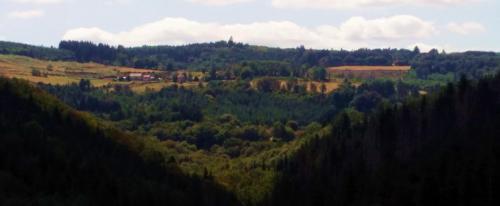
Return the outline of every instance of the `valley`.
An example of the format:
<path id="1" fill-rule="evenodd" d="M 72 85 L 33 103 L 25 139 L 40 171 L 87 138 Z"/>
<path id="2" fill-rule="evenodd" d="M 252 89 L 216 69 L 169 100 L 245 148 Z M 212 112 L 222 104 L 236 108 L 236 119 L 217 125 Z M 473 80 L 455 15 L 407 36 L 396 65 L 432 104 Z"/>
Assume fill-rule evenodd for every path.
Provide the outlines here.
<path id="1" fill-rule="evenodd" d="M 11 43 L 0 56 L 0 137 L 3 157 L 0 167 L 0 182 L 7 182 L 9 187 L 25 188 L 10 192 L 0 192 L 0 201 L 64 203 L 113 204 L 112 199 L 117 199 L 120 205 L 135 205 L 138 200 L 153 205 L 318 205 L 333 203 L 340 205 L 398 205 L 427 204 L 432 196 L 427 190 L 443 196 L 459 194 L 445 186 L 450 182 L 469 194 L 481 194 L 494 189 L 480 187 L 488 182 L 497 185 L 497 166 L 486 160 L 498 158 L 494 148 L 498 146 L 497 133 L 498 112 L 486 112 L 498 108 L 500 56 L 489 52 L 444 54 L 436 51 L 386 50 L 325 51 L 267 48 L 241 45 L 237 46 L 224 42 L 182 46 L 120 49 L 86 42 L 61 42 L 72 45 L 72 50 L 52 48 L 38 56 L 22 55 L 19 51 L 27 47 Z M 203 55 L 192 55 L 188 60 L 180 58 L 169 63 L 158 57 L 185 50 L 197 53 L 200 46 L 210 51 Z M 206 55 L 227 54 L 247 53 L 247 59 L 238 59 L 225 56 L 206 61 Z M 120 60 L 97 55 L 105 48 L 128 58 Z M 353 56 L 368 66 L 333 61 L 342 57 L 351 61 Z M 80 50 L 88 47 L 96 50 L 89 56 L 78 56 Z M 408 66 L 390 66 L 406 55 Z M 475 174 L 478 178 L 465 188 L 462 177 L 473 178 Z M 456 166 L 465 161 L 480 163 L 467 165 L 465 171 Z M 49 177 L 48 183 L 23 167 Z M 30 54 L 49 48 L 32 46 Z M 374 66 L 387 52 L 385 64 Z M 461 198 L 465 202 L 475 195 Z M 64 176 L 60 181 L 54 180 L 56 176 Z M 62 58 L 55 54 L 67 54 Z M 404 198 L 393 200 L 391 196 Z"/>

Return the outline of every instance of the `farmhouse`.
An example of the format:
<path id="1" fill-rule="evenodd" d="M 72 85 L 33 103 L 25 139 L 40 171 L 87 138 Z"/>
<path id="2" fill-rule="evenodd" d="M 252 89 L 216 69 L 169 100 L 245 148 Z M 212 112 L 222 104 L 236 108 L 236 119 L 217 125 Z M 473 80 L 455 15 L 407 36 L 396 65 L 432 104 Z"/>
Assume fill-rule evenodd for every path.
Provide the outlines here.
<path id="1" fill-rule="evenodd" d="M 145 74 L 143 75 L 142 76 L 142 81 L 153 81 L 155 79 L 153 75 L 149 74 Z"/>
<path id="2" fill-rule="evenodd" d="M 122 74 L 116 77 L 116 80 L 121 81 L 153 81 L 160 78 L 157 78 L 155 74 L 143 72 L 144 73 L 128 73 Z"/>
<path id="3" fill-rule="evenodd" d="M 327 68 L 330 74 L 337 78 L 354 78 L 364 79 L 387 78 L 401 78 L 410 71 L 410 66 L 342 66 L 340 67 L 335 67 Z"/>
<path id="4" fill-rule="evenodd" d="M 131 79 L 129 80 L 142 80 L 142 78 L 143 74 L 141 73 L 131 73 L 127 76 Z"/>

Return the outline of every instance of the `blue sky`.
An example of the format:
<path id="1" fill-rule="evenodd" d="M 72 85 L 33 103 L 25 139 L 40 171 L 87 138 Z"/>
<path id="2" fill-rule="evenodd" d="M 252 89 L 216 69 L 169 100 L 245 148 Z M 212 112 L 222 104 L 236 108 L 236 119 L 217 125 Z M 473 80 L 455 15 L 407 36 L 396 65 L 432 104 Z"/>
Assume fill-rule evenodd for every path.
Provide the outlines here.
<path id="1" fill-rule="evenodd" d="M 236 41 L 260 45 L 283 47 L 295 47 L 301 45 L 310 48 L 326 49 L 389 48 L 411 48 L 418 44 L 424 51 L 432 47 L 449 51 L 480 50 L 500 51 L 500 15 L 496 14 L 500 6 L 500 1 L 492 0 L 306 0 L 100 0 L 0 0 L 0 39 L 46 46 L 55 45 L 62 39 L 87 40 L 115 45 L 137 46 L 144 45 L 180 45 L 190 43 L 225 40 L 232 36 Z"/>

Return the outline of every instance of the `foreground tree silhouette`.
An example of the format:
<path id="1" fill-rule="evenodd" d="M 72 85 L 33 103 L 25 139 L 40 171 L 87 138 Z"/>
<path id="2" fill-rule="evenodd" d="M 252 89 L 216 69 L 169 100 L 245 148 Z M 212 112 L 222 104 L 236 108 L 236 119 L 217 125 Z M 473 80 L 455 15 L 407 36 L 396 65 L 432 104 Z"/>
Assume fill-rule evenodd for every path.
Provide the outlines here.
<path id="1" fill-rule="evenodd" d="M 181 173 L 173 161 L 144 140 L 127 135 L 111 127 L 101 125 L 91 116 L 75 111 L 47 94 L 30 86 L 26 81 L 0 79 L 0 205 L 200 205 L 239 205 L 234 197 L 209 179 L 187 176 Z"/>
<path id="2" fill-rule="evenodd" d="M 281 162 L 278 166 L 281 172 L 273 193 L 264 205 L 437 205 L 500 205 L 500 149 L 500 84 L 500 75 L 473 83 L 463 78 L 456 86 L 451 84 L 445 87 L 439 94 L 409 100 L 401 105 L 381 105 L 374 114 L 359 118 L 359 114 L 347 113 L 338 116 L 332 127 L 331 134 L 312 140 L 290 158 Z"/>

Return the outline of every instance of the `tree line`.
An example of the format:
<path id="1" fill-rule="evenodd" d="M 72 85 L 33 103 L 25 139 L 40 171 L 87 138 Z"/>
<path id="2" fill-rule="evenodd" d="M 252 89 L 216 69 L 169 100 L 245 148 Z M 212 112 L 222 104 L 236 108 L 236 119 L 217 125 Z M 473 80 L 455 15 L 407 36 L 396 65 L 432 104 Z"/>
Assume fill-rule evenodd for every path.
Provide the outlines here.
<path id="1" fill-rule="evenodd" d="M 498 162 L 500 155 L 498 148 L 500 144 L 498 123 L 500 122 L 500 75 L 472 82 L 464 77 L 455 85 L 450 84 L 436 94 L 417 98 L 410 98 L 402 104 L 382 104 L 374 113 L 366 115 L 353 111 L 344 112 L 331 123 L 329 134 L 311 140 L 295 154 L 282 160 L 277 167 L 281 174 L 277 180 L 274 191 L 263 205 L 436 205 L 495 205 L 499 203 L 500 169 Z"/>
<path id="2" fill-rule="evenodd" d="M 416 72 L 418 78 L 424 79 L 433 74 L 452 74 L 456 80 L 463 74 L 476 79 L 488 74 L 493 74 L 498 70 L 500 62 L 500 55 L 492 52 L 475 52 L 453 53 L 440 52 L 435 49 L 428 52 L 421 52 L 417 46 L 413 50 L 403 49 L 361 49 L 349 51 L 345 50 L 319 50 L 307 49 L 302 46 L 295 48 L 285 49 L 256 46 L 228 41 L 223 41 L 208 43 L 192 44 L 180 46 L 149 46 L 135 47 L 111 46 L 106 44 L 83 41 L 60 41 L 58 48 L 41 47 L 9 42 L 0 42 L 0 54 L 11 54 L 22 55 L 42 59 L 87 62 L 95 62 L 110 65 L 144 68 L 172 71 L 186 68 L 199 71 L 222 70 L 228 70 L 234 75 L 244 79 L 256 76 L 288 76 L 305 77 L 311 68 L 322 67 L 364 65 L 382 66 L 401 65 L 411 65 Z"/>

